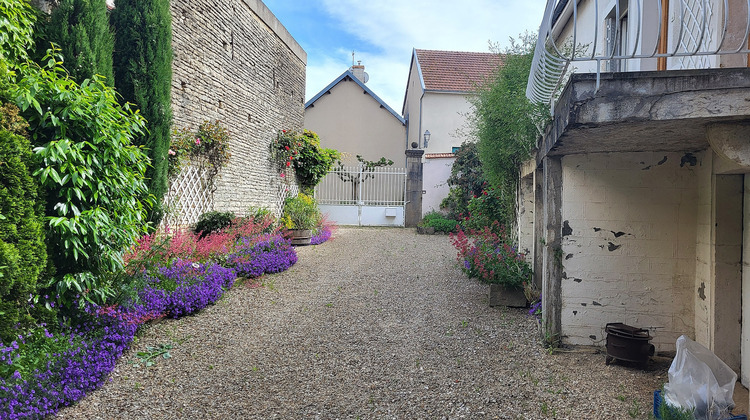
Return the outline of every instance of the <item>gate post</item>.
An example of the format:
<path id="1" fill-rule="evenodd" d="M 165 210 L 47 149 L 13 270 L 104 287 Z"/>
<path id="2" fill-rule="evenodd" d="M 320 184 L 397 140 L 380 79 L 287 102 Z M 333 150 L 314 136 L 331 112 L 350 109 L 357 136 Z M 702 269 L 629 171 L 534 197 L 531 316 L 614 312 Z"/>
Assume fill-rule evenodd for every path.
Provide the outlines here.
<path id="1" fill-rule="evenodd" d="M 406 180 L 405 213 L 405 227 L 416 227 L 422 218 L 422 202 L 423 180 L 423 170 L 422 157 L 425 150 L 415 149 L 405 150 L 406 158 Z"/>

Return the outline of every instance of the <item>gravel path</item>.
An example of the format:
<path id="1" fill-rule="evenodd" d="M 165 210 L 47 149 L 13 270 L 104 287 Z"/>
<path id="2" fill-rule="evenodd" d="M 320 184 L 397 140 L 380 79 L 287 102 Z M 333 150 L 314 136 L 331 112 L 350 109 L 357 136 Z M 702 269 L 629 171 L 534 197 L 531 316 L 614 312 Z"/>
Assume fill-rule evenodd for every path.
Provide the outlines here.
<path id="1" fill-rule="evenodd" d="M 185 419 L 307 419 L 390 418 L 405 419 L 473 418 L 528 419 L 615 419 L 648 418 L 653 391 L 666 381 L 667 362 L 653 364 L 647 372 L 617 365 L 605 366 L 604 355 L 588 348 L 550 354 L 539 343 L 536 322 L 521 309 L 491 308 L 487 306 L 486 286 L 466 278 L 454 265 L 455 253 L 446 236 L 417 236 L 412 229 L 340 228 L 332 241 L 320 246 L 298 248 L 299 262 L 288 272 L 262 277 L 263 287 L 239 284 L 215 305 L 192 317 L 163 321 L 148 328 L 121 359 L 109 382 L 73 407 L 61 411 L 58 416 L 67 419 Z M 174 344 L 170 359 L 160 359 L 153 367 L 136 366 L 136 352 L 161 344 Z"/>

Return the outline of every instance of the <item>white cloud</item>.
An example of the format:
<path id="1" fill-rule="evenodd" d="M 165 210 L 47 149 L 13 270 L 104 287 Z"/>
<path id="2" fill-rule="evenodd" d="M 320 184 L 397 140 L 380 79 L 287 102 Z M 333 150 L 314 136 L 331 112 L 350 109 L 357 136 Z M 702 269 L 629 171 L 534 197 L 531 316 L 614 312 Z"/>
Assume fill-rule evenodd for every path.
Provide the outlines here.
<path id="1" fill-rule="evenodd" d="M 352 38 L 351 45 L 368 45 L 366 50 L 357 52 L 357 60 L 361 60 L 370 76 L 368 86 L 397 112 L 401 110 L 411 56 L 412 48 L 489 52 L 489 41 L 497 42 L 502 46 L 508 45 L 508 38 L 527 30 L 536 32 L 543 15 L 545 0 L 464 0 L 460 2 L 445 0 L 382 0 L 365 2 L 341 2 L 337 0 L 319 0 L 322 7 L 338 27 Z M 351 46 L 341 45 L 332 51 L 322 52 L 321 58 L 316 58 L 318 52 L 309 51 L 307 99 L 313 96 L 351 65 Z"/>

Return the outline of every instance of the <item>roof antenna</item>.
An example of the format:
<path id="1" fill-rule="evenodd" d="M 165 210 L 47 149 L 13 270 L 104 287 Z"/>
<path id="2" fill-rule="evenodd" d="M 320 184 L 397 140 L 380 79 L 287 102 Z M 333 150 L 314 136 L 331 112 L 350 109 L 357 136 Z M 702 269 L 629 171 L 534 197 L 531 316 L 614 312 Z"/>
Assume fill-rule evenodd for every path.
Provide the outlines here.
<path id="1" fill-rule="evenodd" d="M 356 65 L 355 64 L 355 52 L 353 49 L 352 54 L 352 66 Z"/>

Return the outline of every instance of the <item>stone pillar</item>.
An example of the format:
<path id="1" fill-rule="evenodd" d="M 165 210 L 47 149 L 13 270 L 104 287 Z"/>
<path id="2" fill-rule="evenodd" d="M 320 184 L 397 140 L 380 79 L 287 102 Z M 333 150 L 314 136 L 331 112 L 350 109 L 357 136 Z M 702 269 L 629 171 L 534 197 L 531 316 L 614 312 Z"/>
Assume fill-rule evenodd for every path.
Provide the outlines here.
<path id="1" fill-rule="evenodd" d="M 540 167 L 535 170 L 533 175 L 534 179 L 534 198 L 535 202 L 534 213 L 534 261 L 533 265 L 534 275 L 534 284 L 540 291 L 543 283 L 542 279 L 544 271 L 543 268 L 543 251 L 545 238 L 544 221 L 544 200 L 543 169 Z"/>
<path id="2" fill-rule="evenodd" d="M 416 227 L 422 218 L 422 202 L 423 180 L 423 170 L 422 157 L 425 150 L 415 149 L 405 150 L 406 158 L 406 170 L 407 174 L 406 183 L 405 227 Z"/>
<path id="3" fill-rule="evenodd" d="M 562 294 L 561 286 L 562 276 L 562 250 L 561 246 L 562 230 L 562 169 L 560 157 L 545 157 L 543 161 L 543 233 L 544 231 L 542 290 L 542 316 L 544 339 L 547 344 L 556 345 L 560 343 L 562 331 L 561 324 Z"/>

